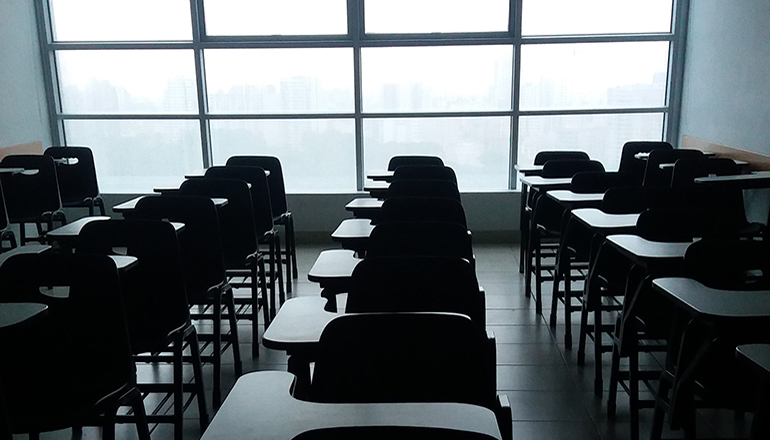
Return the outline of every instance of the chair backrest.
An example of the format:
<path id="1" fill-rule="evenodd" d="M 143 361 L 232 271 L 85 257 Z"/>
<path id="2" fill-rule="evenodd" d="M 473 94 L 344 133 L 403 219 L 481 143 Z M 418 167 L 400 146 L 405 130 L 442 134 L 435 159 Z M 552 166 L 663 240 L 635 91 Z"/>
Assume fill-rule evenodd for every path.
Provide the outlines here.
<path id="1" fill-rule="evenodd" d="M 653 141 L 629 141 L 624 144 L 621 155 L 620 163 L 618 171 L 631 173 L 638 179 L 638 183 L 641 184 L 644 177 L 646 163 L 644 160 L 636 158 L 636 155 L 640 153 L 648 153 L 654 150 L 672 150 L 673 146 L 669 142 Z"/>
<path id="2" fill-rule="evenodd" d="M 388 164 L 388 171 L 395 171 L 398 167 L 406 165 L 425 165 L 444 166 L 443 160 L 437 156 L 406 155 L 392 156 Z"/>
<path id="3" fill-rule="evenodd" d="M 698 177 L 705 177 L 711 175 L 715 175 L 719 176 L 726 175 L 734 175 L 741 174 L 741 168 L 734 160 L 726 158 L 703 158 L 681 158 L 676 161 L 674 165 L 671 183 L 672 188 L 691 186 L 696 185 L 694 179 Z"/>
<path id="4" fill-rule="evenodd" d="M 137 265 L 121 276 L 121 281 L 131 344 L 134 353 L 143 353 L 164 348 L 169 344 L 168 336 L 188 324 L 190 320 L 181 255 L 175 228 L 170 222 L 150 220 L 104 220 L 88 222 L 81 230 L 76 247 L 76 253 L 93 253 L 107 255 L 124 254 L 138 258 Z"/>
<path id="5" fill-rule="evenodd" d="M 462 402 L 494 408 L 496 389 L 495 356 L 494 339 L 487 336 L 485 330 L 463 315 L 432 313 L 386 313 L 382 314 L 346 314 L 333 319 L 325 328 L 321 336 L 310 392 L 310 399 L 314 401 L 367 403 L 380 402 Z"/>
<path id="6" fill-rule="evenodd" d="M 136 371 L 130 347 L 120 280 L 115 263 L 107 256 L 45 253 L 16 255 L 8 259 L 0 268 L 0 302 L 33 302 L 49 304 L 49 308 L 44 319 L 24 328 L 15 337 L 4 340 L 3 349 L 14 355 L 5 357 L 0 366 L 3 380 L 3 393 L 8 400 L 9 421 L 12 431 L 18 433 L 54 430 L 76 425 L 88 416 L 100 414 L 98 403 L 111 395 L 113 402 L 136 382 Z M 40 289 L 68 287 L 68 298 L 55 298 L 42 294 Z"/>
<path id="7" fill-rule="evenodd" d="M 216 207 L 210 197 L 188 196 L 173 194 L 164 194 L 160 196 L 150 196 L 142 198 L 130 215 L 130 219 L 161 220 L 184 223 L 184 230 L 178 237 L 185 277 L 185 284 L 189 304 L 199 304 L 205 302 L 209 290 L 225 282 L 225 269 Z"/>
<path id="8" fill-rule="evenodd" d="M 248 257 L 258 249 L 258 242 L 251 199 L 251 194 L 246 181 L 231 179 L 225 179 L 203 178 L 204 179 L 190 179 L 182 183 L 179 192 L 183 195 L 190 195 L 214 198 L 226 198 L 229 203 L 217 210 L 220 229 L 220 235 L 225 263 L 228 269 L 244 268 Z"/>
<path id="9" fill-rule="evenodd" d="M 703 158 L 703 152 L 696 150 L 688 150 L 676 149 L 674 150 L 655 150 L 650 152 L 645 169 L 643 186 L 647 186 L 670 187 L 671 185 L 673 168 L 661 168 L 661 164 L 669 163 L 673 164 L 680 159 L 685 158 Z"/>
<path id="10" fill-rule="evenodd" d="M 460 224 L 451 222 L 435 222 L 424 221 L 420 222 L 390 222 L 379 224 L 371 231 L 367 256 L 447 256 L 463 258 L 474 264 L 474 259 L 472 247 L 472 238 L 470 232 Z"/>
<path id="11" fill-rule="evenodd" d="M 747 290 L 770 289 L 770 250 L 766 242 L 751 240 L 721 239 L 705 238 L 694 243 L 686 249 L 684 265 L 685 275 L 698 281 L 711 288 L 729 290 Z"/>
<path id="12" fill-rule="evenodd" d="M 447 198 L 429 197 L 397 197 L 386 199 L 383 203 L 376 221 L 373 220 L 373 224 L 378 224 L 386 222 L 431 221 L 445 221 L 458 223 L 467 228 L 466 216 L 462 205 L 456 200 Z"/>
<path id="13" fill-rule="evenodd" d="M 36 221 L 43 213 L 59 211 L 62 206 L 57 178 L 55 162 L 52 157 L 41 155 L 12 155 L 4 157 L 0 163 L 3 167 L 22 168 L 28 170 L 18 174 L 3 173 L 0 178 L 2 182 L 8 215 L 11 222 Z"/>
<path id="14" fill-rule="evenodd" d="M 461 202 L 461 197 L 457 185 L 452 182 L 444 180 L 406 180 L 400 181 L 392 182 L 388 188 L 385 199 L 400 197 L 428 197 L 449 198 Z"/>
<path id="15" fill-rule="evenodd" d="M 8 228 L 10 224 L 9 216 L 8 215 L 4 192 L 1 180 L 0 183 L 0 230 L 4 230 Z"/>
<path id="16" fill-rule="evenodd" d="M 635 186 L 633 187 L 621 187 L 611 188 L 606 191 L 603 198 L 602 210 L 607 213 L 617 214 L 640 213 L 648 208 L 705 207 L 713 200 L 713 195 L 718 194 L 709 188 L 695 187 L 674 189 L 666 187 L 647 187 Z"/>
<path id="17" fill-rule="evenodd" d="M 599 161 L 589 160 L 549 160 L 543 165 L 543 169 L 541 175 L 545 178 L 562 178 L 571 177 L 580 172 L 600 172 L 604 171 L 604 167 Z"/>
<path id="18" fill-rule="evenodd" d="M 273 217 L 276 218 L 288 212 L 288 208 L 286 198 L 285 184 L 280 160 L 276 157 L 272 156 L 259 156 L 245 155 L 243 156 L 232 156 L 226 161 L 226 166 L 253 166 L 260 167 L 270 172 L 268 179 L 270 194 L 271 205 L 273 212 Z"/>
<path id="19" fill-rule="evenodd" d="M 272 230 L 274 226 L 273 219 L 269 185 L 264 169 L 260 167 L 242 166 L 217 166 L 206 169 L 205 178 L 224 179 L 236 179 L 245 181 L 251 185 L 250 190 L 256 230 L 259 236 Z"/>
<path id="20" fill-rule="evenodd" d="M 542 165 L 551 160 L 590 160 L 589 156 L 586 152 L 580 151 L 561 151 L 550 150 L 546 151 L 541 151 L 537 153 L 534 159 L 534 165 Z"/>
<path id="21" fill-rule="evenodd" d="M 53 146 L 45 149 L 44 154 L 57 160 L 56 164 L 57 174 L 62 202 L 64 205 L 81 202 L 86 199 L 98 196 L 99 192 L 95 165 L 92 150 L 85 146 Z"/>
<path id="22" fill-rule="evenodd" d="M 393 176 L 393 181 L 404 180 L 447 180 L 457 184 L 457 178 L 453 169 L 445 166 L 421 165 L 402 165 L 395 169 Z"/>
<path id="23" fill-rule="evenodd" d="M 693 206 L 682 205 L 674 207 L 654 207 L 643 211 L 637 221 L 636 230 L 637 234 L 651 241 L 674 242 L 689 242 L 696 238 L 710 237 L 725 238 L 738 238 L 742 224 L 730 213 L 725 211 L 721 203 L 717 202 L 713 204 L 691 205 Z"/>
<path id="24" fill-rule="evenodd" d="M 483 327 L 485 322 L 485 298 L 480 290 L 474 269 L 467 260 L 453 257 L 400 257 L 372 257 L 362 260 L 353 271 L 345 309 L 347 313 L 380 312 L 451 312 L 467 315 L 474 322 Z"/>
<path id="25" fill-rule="evenodd" d="M 591 171 L 576 173 L 572 178 L 570 186 L 570 190 L 576 193 L 605 193 L 609 188 L 636 186 L 638 185 L 638 181 L 631 173 Z"/>

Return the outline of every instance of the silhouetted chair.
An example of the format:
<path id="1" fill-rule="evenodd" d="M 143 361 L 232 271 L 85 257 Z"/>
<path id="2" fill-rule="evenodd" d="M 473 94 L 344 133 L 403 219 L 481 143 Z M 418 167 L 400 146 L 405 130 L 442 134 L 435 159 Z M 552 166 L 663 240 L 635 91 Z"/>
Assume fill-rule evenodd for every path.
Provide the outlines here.
<path id="1" fill-rule="evenodd" d="M 696 186 L 694 179 L 698 177 L 705 177 L 711 175 L 721 176 L 741 174 L 741 168 L 734 160 L 726 158 L 717 158 L 698 157 L 694 158 L 680 158 L 674 164 L 671 185 L 672 188 Z"/>
<path id="2" fill-rule="evenodd" d="M 172 194 L 165 194 L 160 196 L 142 198 L 131 213 L 129 218 L 149 220 L 165 220 L 184 223 L 184 232 L 178 237 L 182 258 L 188 304 L 199 309 L 198 313 L 193 313 L 192 317 L 199 320 L 204 319 L 212 321 L 212 333 L 199 333 L 199 340 L 210 341 L 213 346 L 211 355 L 202 356 L 202 361 L 212 362 L 214 371 L 213 400 L 215 409 L 219 407 L 221 400 L 221 355 L 229 346 L 232 350 L 236 377 L 242 374 L 233 290 L 226 276 L 216 208 L 210 198 Z M 223 321 L 228 322 L 229 332 L 222 333 Z"/>
<path id="3" fill-rule="evenodd" d="M 94 207 L 99 207 L 101 216 L 106 216 L 104 202 L 99 192 L 97 177 L 92 150 L 85 146 L 69 146 L 65 147 L 53 146 L 46 149 L 44 154 L 53 157 L 56 161 L 57 175 L 63 207 L 86 207 L 89 211 L 89 216 L 94 216 Z"/>
<path id="4" fill-rule="evenodd" d="M 472 237 L 469 231 L 458 223 L 446 222 L 418 221 L 416 222 L 388 222 L 377 225 L 372 231 L 369 240 L 368 257 L 393 256 L 446 256 L 464 258 L 476 267 L 472 247 Z"/>
<path id="5" fill-rule="evenodd" d="M 116 416 L 119 406 L 132 406 L 140 440 L 149 440 L 150 436 L 142 397 L 136 383 L 136 369 L 132 357 L 119 275 L 114 262 L 106 256 L 46 253 L 19 255 L 9 258 L 0 268 L 0 302 L 33 302 L 49 304 L 47 315 L 12 334 L 4 333 L 3 350 L 7 354 L 0 366 L 6 410 L 8 429 L 14 433 L 29 433 L 32 438 L 38 438 L 38 433 L 71 427 L 102 426 L 104 439 L 114 439 Z M 40 292 L 49 286 L 68 287 L 67 298 L 53 298 Z"/>
<path id="6" fill-rule="evenodd" d="M 450 181 L 442 180 L 405 180 L 392 182 L 388 188 L 385 199 L 400 197 L 428 197 L 449 198 L 461 202 L 461 197 L 456 184 Z"/>
<path id="7" fill-rule="evenodd" d="M 647 154 L 654 150 L 672 150 L 673 146 L 669 142 L 653 141 L 629 141 L 623 145 L 619 167 L 618 171 L 629 173 L 635 176 L 639 185 L 641 185 L 644 178 L 646 165 L 646 161 L 636 157 L 639 154 Z"/>
<path id="8" fill-rule="evenodd" d="M 466 216 L 462 205 L 454 199 L 433 197 L 395 197 L 386 199 L 383 203 L 376 221 L 372 220 L 372 224 L 379 224 L 387 222 L 432 221 L 440 221 L 455 222 L 467 228 Z"/>
<path id="9" fill-rule="evenodd" d="M 423 165 L 444 166 L 443 160 L 437 156 L 404 155 L 392 156 L 388 164 L 388 171 L 394 171 L 399 167 L 405 165 Z"/>
<path id="10" fill-rule="evenodd" d="M 457 178 L 453 169 L 446 166 L 420 165 L 400 165 L 394 172 L 392 181 L 407 180 L 445 180 L 453 182 L 457 186 Z"/>
<path id="11" fill-rule="evenodd" d="M 258 325 L 258 314 L 261 306 L 265 325 L 269 325 L 271 313 L 269 309 L 274 302 L 274 297 L 268 300 L 268 293 L 264 258 L 258 250 L 258 242 L 252 205 L 251 193 L 246 182 L 241 180 L 205 178 L 187 180 L 180 186 L 180 194 L 202 196 L 213 198 L 227 198 L 228 204 L 218 209 L 219 227 L 226 270 L 231 286 L 238 288 L 244 287 L 249 289 L 249 294 L 245 296 L 235 291 L 235 303 L 240 306 L 237 317 L 252 320 L 252 356 L 258 356 L 259 350 Z"/>
<path id="12" fill-rule="evenodd" d="M 20 244 L 24 245 L 27 241 L 25 224 L 34 223 L 37 227 L 38 235 L 37 240 L 41 240 L 45 232 L 42 225 L 46 224 L 47 230 L 53 229 L 53 223 L 58 221 L 66 225 L 66 218 L 62 208 L 56 172 L 56 166 L 51 156 L 35 155 L 13 155 L 4 157 L 0 163 L 3 167 L 24 168 L 25 172 L 16 174 L 6 173 L 0 177 L 2 182 L 8 216 L 11 222 L 19 224 L 20 228 Z"/>
<path id="13" fill-rule="evenodd" d="M 0 182 L 0 252 L 9 249 L 4 249 L 2 245 L 4 241 L 8 241 L 11 249 L 15 248 L 17 244 L 16 238 L 14 233 L 11 229 L 6 206 L 4 193 L 2 189 L 2 185 Z"/>
<path id="14" fill-rule="evenodd" d="M 268 182 L 274 223 L 285 227 L 285 250 L 287 270 L 287 289 L 291 293 L 291 278 L 298 278 L 298 273 L 296 255 L 296 243 L 293 216 L 287 205 L 284 178 L 280 160 L 273 156 L 232 156 L 226 161 L 226 166 L 257 166 L 269 171 Z"/>
<path id="15" fill-rule="evenodd" d="M 267 256 L 269 260 L 270 270 L 269 269 L 271 297 L 275 298 L 276 285 L 279 295 L 279 299 L 281 306 L 285 300 L 285 293 L 283 285 L 283 274 L 280 237 L 274 225 L 268 180 L 265 175 L 265 170 L 259 167 L 229 166 L 225 167 L 210 167 L 205 174 L 206 178 L 223 179 L 236 179 L 243 180 L 251 185 L 250 190 L 256 231 L 259 244 L 268 244 Z M 271 308 L 275 309 L 275 304 L 271 304 Z M 270 311 L 274 317 L 275 310 Z M 287 282 L 287 288 L 291 286 Z"/>
<path id="16" fill-rule="evenodd" d="M 537 153 L 533 161 L 534 165 L 545 165 L 548 161 L 555 160 L 590 160 L 589 156 L 586 152 L 580 151 L 574 151 L 566 150 L 562 151 L 558 150 L 548 150 L 544 151 L 541 151 Z"/>
<path id="17" fill-rule="evenodd" d="M 139 384 L 142 392 L 159 392 L 173 395 L 173 411 L 169 414 L 152 414 L 148 416 L 149 422 L 170 423 L 174 424 L 174 439 L 181 440 L 183 436 L 183 426 L 184 393 L 188 392 L 197 400 L 201 430 L 206 428 L 209 420 L 205 397 L 197 332 L 190 319 L 181 254 L 174 225 L 168 222 L 143 220 L 105 220 L 90 222 L 84 226 L 79 235 L 76 249 L 77 253 L 112 255 L 121 252 L 139 259 L 136 265 L 120 277 L 124 300 L 131 347 L 137 362 L 169 362 L 173 364 L 173 383 Z M 194 376 L 194 383 L 187 383 L 183 377 L 184 350 L 189 350 Z M 160 355 L 171 351 L 171 356 Z"/>
<path id="18" fill-rule="evenodd" d="M 320 338 L 318 355 L 308 395 L 311 401 L 334 403 L 421 402 L 459 402 L 483 406 L 495 411 L 503 438 L 510 439 L 512 426 L 510 409 L 505 398 L 496 396 L 496 374 L 494 337 L 488 336 L 485 330 L 463 315 L 427 313 L 378 313 L 374 314 L 346 314 L 332 320 L 325 328 Z"/>
<path id="19" fill-rule="evenodd" d="M 661 164 L 673 164 L 680 159 L 687 158 L 703 158 L 703 152 L 696 150 L 687 150 L 678 149 L 674 150 L 655 150 L 650 153 L 648 158 L 643 182 L 643 186 L 648 187 L 670 187 L 671 183 L 673 167 L 669 168 L 661 168 Z"/>
<path id="20" fill-rule="evenodd" d="M 485 303 L 484 292 L 479 287 L 475 272 L 472 266 L 467 260 L 454 257 L 394 256 L 396 257 L 372 257 L 362 260 L 356 267 L 353 273 L 345 309 L 346 313 L 385 312 L 450 312 L 464 314 L 483 328 L 485 324 Z"/>

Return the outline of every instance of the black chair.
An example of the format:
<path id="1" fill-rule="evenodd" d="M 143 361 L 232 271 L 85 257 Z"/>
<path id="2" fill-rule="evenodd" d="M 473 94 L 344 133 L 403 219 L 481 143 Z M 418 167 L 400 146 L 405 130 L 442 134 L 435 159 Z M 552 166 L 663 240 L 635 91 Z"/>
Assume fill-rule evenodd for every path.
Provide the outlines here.
<path id="1" fill-rule="evenodd" d="M 458 402 L 483 406 L 495 412 L 503 438 L 510 439 L 512 426 L 510 409 L 505 398 L 496 395 L 496 374 L 494 337 L 489 336 L 484 329 L 463 315 L 428 313 L 376 313 L 372 314 L 347 314 L 334 319 L 325 328 L 322 334 L 312 382 L 307 394 L 311 401 L 333 403 L 420 402 Z"/>
<path id="2" fill-rule="evenodd" d="M 34 223 L 37 227 L 38 236 L 34 239 L 43 241 L 42 237 L 46 231 L 53 229 L 54 222 L 66 223 L 66 218 L 62 208 L 57 178 L 55 161 L 50 156 L 36 155 L 12 155 L 4 157 L 0 163 L 3 167 L 24 168 L 25 172 L 13 174 L 5 173 L 0 176 L 2 182 L 8 216 L 11 222 L 19 224 L 20 230 L 19 240 L 21 245 L 26 244 L 26 223 Z M 48 228 L 43 230 L 43 224 Z"/>
<path id="3" fill-rule="evenodd" d="M 269 171 L 268 181 L 274 224 L 285 227 L 285 250 L 287 269 L 287 274 L 292 274 L 287 279 L 288 292 L 291 292 L 290 278 L 298 279 L 295 232 L 292 212 L 288 208 L 283 173 L 280 160 L 273 156 L 232 156 L 226 161 L 226 166 L 257 166 Z"/>
<path id="4" fill-rule="evenodd" d="M 455 222 L 467 228 L 466 216 L 462 205 L 454 199 L 433 197 L 394 197 L 386 199 L 383 203 L 376 221 L 372 219 L 372 224 L 379 224 L 389 222 L 430 221 L 440 221 Z"/>
<path id="5" fill-rule="evenodd" d="M 10 222 L 7 211 L 4 193 L 2 189 L 2 185 L 0 181 L 0 253 L 6 250 L 3 246 L 3 242 L 8 241 L 10 246 L 9 249 L 14 249 L 17 245 L 16 237 L 10 226 Z"/>
<path id="6" fill-rule="evenodd" d="M 269 260 L 269 267 L 271 297 L 275 298 L 276 285 L 279 295 L 280 306 L 285 300 L 285 293 L 283 285 L 283 274 L 280 237 L 274 225 L 268 180 L 265 175 L 265 170 L 259 167 L 228 166 L 226 167 L 210 167 L 205 174 L 205 178 L 224 179 L 236 179 L 245 181 L 251 185 L 250 189 L 256 230 L 259 244 L 268 244 L 268 251 L 266 255 Z M 287 273 L 287 290 L 291 293 L 291 283 Z M 275 304 L 271 304 L 271 315 L 274 316 L 275 310 Z"/>
<path id="7" fill-rule="evenodd" d="M 114 262 L 104 255 L 47 254 L 19 255 L 9 258 L 0 268 L 0 302 L 43 302 L 50 307 L 43 318 L 20 329 L 4 332 L 3 351 L 10 354 L 0 364 L 0 380 L 3 386 L 2 395 L 8 402 L 0 417 L 6 416 L 8 432 L 29 433 L 31 438 L 38 438 L 39 433 L 70 427 L 102 426 L 104 439 L 114 439 L 116 416 L 119 406 L 132 406 L 140 440 L 149 440 L 150 436 L 142 396 L 137 387 L 136 370 L 132 357 L 119 275 Z M 68 287 L 67 298 L 53 298 L 40 292 L 49 286 Z"/>
<path id="8" fill-rule="evenodd" d="M 259 353 L 258 322 L 259 309 L 262 308 L 264 323 L 267 328 L 271 318 L 270 308 L 275 303 L 274 298 L 268 298 L 265 264 L 264 258 L 258 250 L 258 239 L 256 231 L 250 191 L 245 180 L 203 178 L 186 180 L 180 187 L 180 194 L 219 198 L 226 198 L 229 202 L 218 210 L 220 234 L 228 282 L 235 288 L 248 288 L 249 294 L 245 296 L 235 290 L 235 303 L 240 306 L 237 314 L 239 319 L 248 319 L 252 321 L 252 355 L 256 357 Z"/>
<path id="9" fill-rule="evenodd" d="M 711 175 L 721 176 L 728 175 L 736 175 L 741 174 L 741 168 L 734 160 L 725 158 L 711 158 L 704 157 L 700 158 L 680 158 L 674 164 L 671 185 L 672 188 L 696 186 L 694 179 L 698 177 L 705 177 Z"/>
<path id="10" fill-rule="evenodd" d="M 372 231 L 369 238 L 370 242 L 367 257 L 394 256 L 447 256 L 466 259 L 475 267 L 475 260 L 472 248 L 472 237 L 470 231 L 458 223 L 450 222 L 416 221 L 418 222 L 388 222 L 377 225 Z"/>
<path id="11" fill-rule="evenodd" d="M 174 439 L 181 440 L 183 435 L 184 392 L 197 400 L 201 430 L 205 430 L 209 420 L 205 397 L 201 362 L 197 332 L 191 321 L 185 286 L 184 271 L 175 227 L 170 222 L 141 220 L 106 220 L 91 222 L 85 225 L 79 234 L 76 253 L 111 255 L 123 252 L 138 259 L 137 265 L 121 276 L 121 281 L 132 353 L 137 362 L 167 362 L 173 365 L 173 383 L 145 383 L 138 385 L 143 392 L 160 392 L 173 397 L 173 410 L 171 414 L 149 414 L 149 422 L 170 423 L 174 424 Z M 184 349 L 189 350 L 194 376 L 194 383 L 186 383 L 183 377 Z M 162 355 L 171 351 L 171 356 Z"/>
<path id="12" fill-rule="evenodd" d="M 92 150 L 85 146 L 52 146 L 45 150 L 44 155 L 50 156 L 55 159 L 61 198 L 64 207 L 86 207 L 89 211 L 89 216 L 94 216 L 94 208 L 98 207 L 102 216 L 106 215 L 104 203 L 99 191 L 95 165 Z"/>
<path id="13" fill-rule="evenodd" d="M 210 198 L 169 194 L 159 196 L 142 198 L 130 215 L 131 219 L 164 220 L 183 223 L 185 228 L 179 238 L 188 304 L 199 311 L 192 314 L 192 318 L 198 320 L 212 320 L 212 333 L 199 333 L 199 340 L 212 343 L 211 355 L 202 356 L 202 361 L 213 363 L 213 403 L 216 410 L 221 403 L 221 357 L 228 347 L 232 349 L 236 377 L 240 376 L 242 372 L 233 290 L 227 280 L 225 269 L 216 208 Z M 222 321 L 228 322 L 229 332 L 222 333 Z"/>
<path id="14" fill-rule="evenodd" d="M 461 202 L 461 197 L 456 184 L 450 181 L 442 180 L 404 180 L 392 182 L 388 188 L 385 199 L 400 197 L 426 197 L 449 198 Z"/>
<path id="15" fill-rule="evenodd" d="M 443 160 L 437 156 L 404 155 L 400 155 L 396 156 L 393 156 L 389 161 L 387 170 L 394 171 L 399 167 L 405 165 L 423 165 L 444 166 Z"/>
<path id="16" fill-rule="evenodd" d="M 395 169 L 393 176 L 393 181 L 406 180 L 445 180 L 450 181 L 457 185 L 457 178 L 453 169 L 446 166 L 424 165 L 402 165 Z"/>
<path id="17" fill-rule="evenodd" d="M 545 165 L 548 161 L 555 160 L 590 160 L 589 156 L 586 152 L 566 150 L 562 151 L 558 150 L 548 150 L 544 151 L 541 151 L 537 153 L 533 161 L 534 165 Z"/>
<path id="18" fill-rule="evenodd" d="M 680 159 L 687 158 L 703 158 L 703 153 L 698 150 L 688 150 L 676 149 L 674 150 L 655 150 L 650 152 L 645 169 L 645 173 L 643 182 L 643 186 L 648 187 L 670 187 L 671 183 L 673 167 L 669 168 L 662 168 L 660 164 L 673 164 Z"/>
<path id="19" fill-rule="evenodd" d="M 475 272 L 472 266 L 467 260 L 453 257 L 395 256 L 366 258 L 357 265 L 353 273 L 345 309 L 346 313 L 399 312 L 448 312 L 464 314 L 483 328 L 485 324 L 485 303 L 484 292 L 479 287 Z"/>
<path id="20" fill-rule="evenodd" d="M 646 165 L 646 161 L 636 156 L 640 154 L 647 154 L 654 150 L 672 150 L 673 146 L 669 142 L 653 141 L 629 141 L 623 145 L 619 167 L 618 171 L 629 173 L 635 176 L 637 180 L 637 184 L 641 185 L 644 178 Z"/>

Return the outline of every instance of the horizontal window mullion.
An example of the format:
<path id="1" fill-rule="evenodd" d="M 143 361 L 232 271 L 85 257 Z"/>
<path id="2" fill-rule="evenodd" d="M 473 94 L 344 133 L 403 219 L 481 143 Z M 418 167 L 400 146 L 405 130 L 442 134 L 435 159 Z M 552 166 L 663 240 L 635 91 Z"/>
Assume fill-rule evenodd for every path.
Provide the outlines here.
<path id="1" fill-rule="evenodd" d="M 59 114 L 55 116 L 59 120 L 198 120 L 199 116 L 198 113 L 191 113 L 189 114 Z"/>
<path id="2" fill-rule="evenodd" d="M 477 111 L 461 112 L 457 111 L 445 112 L 398 112 L 376 113 L 362 113 L 362 118 L 390 119 L 393 118 L 435 118 L 458 117 L 500 117 L 513 116 L 514 112 L 511 110 L 501 110 L 499 111 Z"/>
<path id="3" fill-rule="evenodd" d="M 355 117 L 355 115 L 352 111 L 351 113 L 327 113 L 283 114 L 209 114 L 205 116 L 205 119 L 214 120 L 275 120 L 320 119 L 351 119 Z"/>
<path id="4" fill-rule="evenodd" d="M 190 49 L 198 47 L 191 41 L 181 41 L 179 42 L 83 42 L 55 42 L 47 44 L 47 49 L 56 51 L 63 50 L 122 50 L 120 49 L 133 50 L 139 49 L 146 50 Z"/>
<path id="5" fill-rule="evenodd" d="M 652 107 L 630 108 L 614 108 L 592 109 L 560 110 L 538 110 L 520 111 L 519 116 L 549 116 L 572 115 L 590 115 L 613 114 L 627 114 L 650 113 L 660 113 L 670 111 L 669 107 Z"/>
<path id="6" fill-rule="evenodd" d="M 579 35 L 557 36 L 523 36 L 521 40 L 521 44 L 554 44 L 577 43 L 601 43 L 624 42 L 635 42 L 674 41 L 674 34 L 670 33 L 655 33 L 651 34 L 622 34 L 600 35 Z"/>

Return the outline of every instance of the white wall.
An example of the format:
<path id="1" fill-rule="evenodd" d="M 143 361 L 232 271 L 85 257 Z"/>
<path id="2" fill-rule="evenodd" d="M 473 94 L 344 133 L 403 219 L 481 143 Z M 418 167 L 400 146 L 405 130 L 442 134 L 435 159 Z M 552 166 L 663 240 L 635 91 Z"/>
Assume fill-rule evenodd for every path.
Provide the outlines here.
<path id="1" fill-rule="evenodd" d="M 51 142 L 43 81 L 42 66 L 37 38 L 33 0 L 1 0 L 0 5 L 0 147 L 34 141 L 42 141 L 44 146 L 49 146 Z"/>
<path id="2" fill-rule="evenodd" d="M 680 126 L 680 135 L 690 135 L 725 145 L 763 154 L 770 154 L 770 0 L 690 0 L 690 19 L 686 52 L 682 115 Z"/>

